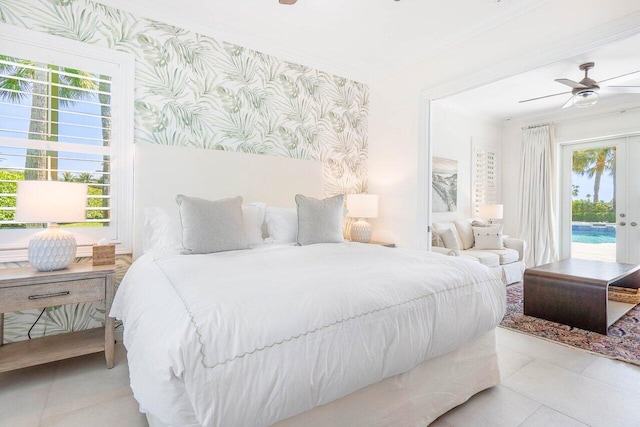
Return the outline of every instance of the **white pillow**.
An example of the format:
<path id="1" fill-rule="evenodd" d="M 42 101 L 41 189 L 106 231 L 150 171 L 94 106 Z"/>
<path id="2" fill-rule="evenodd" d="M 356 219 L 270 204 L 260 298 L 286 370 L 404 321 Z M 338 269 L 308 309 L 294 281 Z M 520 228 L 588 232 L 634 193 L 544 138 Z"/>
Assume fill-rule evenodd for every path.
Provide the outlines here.
<path id="1" fill-rule="evenodd" d="M 268 234 L 273 243 L 283 243 L 296 242 L 297 240 L 298 226 L 297 208 L 266 207 L 265 219 L 267 226 Z"/>
<path id="2" fill-rule="evenodd" d="M 142 244 L 144 253 L 149 251 L 176 252 L 180 252 L 184 250 L 182 243 L 182 227 L 177 207 L 172 209 L 168 209 L 157 207 L 149 207 L 144 210 L 145 219 L 144 223 Z"/>
<path id="3" fill-rule="evenodd" d="M 265 210 L 266 206 L 265 203 L 257 202 L 242 206 L 243 215 L 245 232 L 248 243 L 250 246 L 259 245 L 264 243 L 262 232 L 262 228 L 265 218 Z"/>
<path id="4" fill-rule="evenodd" d="M 504 249 L 502 230 L 502 225 L 492 225 L 494 226 L 480 227 L 473 227 L 475 243 L 474 249 L 487 250 L 499 250 Z"/>
<path id="5" fill-rule="evenodd" d="M 456 228 L 454 222 L 437 222 L 432 224 L 433 228 L 438 234 L 442 240 L 446 248 L 452 249 L 456 248 L 461 250 L 464 246 L 459 236 Z M 448 229 L 451 230 L 456 241 L 458 245 L 451 245 L 452 247 L 447 246 L 442 236 L 443 232 Z"/>
<path id="6" fill-rule="evenodd" d="M 470 248 L 474 246 L 474 235 L 472 227 L 471 221 L 467 219 L 461 219 L 459 220 L 455 220 L 454 223 L 456 229 L 462 243 L 461 249 L 465 250 Z"/>
<path id="7" fill-rule="evenodd" d="M 458 251 L 462 249 L 460 245 L 455 231 L 449 228 L 448 228 L 438 232 L 439 237 L 442 239 L 445 248 L 453 250 L 458 250 Z"/>
<path id="8" fill-rule="evenodd" d="M 178 208 L 171 208 L 149 207 L 144 210 L 145 218 L 142 243 L 143 249 L 143 253 L 150 251 L 173 252 L 182 252 L 184 249 L 182 242 L 182 227 Z M 264 243 L 261 229 L 265 216 L 265 203 L 257 202 L 242 206 L 245 232 L 249 246 L 259 245 Z"/>

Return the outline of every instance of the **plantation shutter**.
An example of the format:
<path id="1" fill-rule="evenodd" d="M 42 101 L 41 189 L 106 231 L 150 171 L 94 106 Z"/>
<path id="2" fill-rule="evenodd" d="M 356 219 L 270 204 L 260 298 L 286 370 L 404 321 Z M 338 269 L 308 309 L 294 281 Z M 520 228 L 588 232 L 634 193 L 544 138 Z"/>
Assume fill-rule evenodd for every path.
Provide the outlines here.
<path id="1" fill-rule="evenodd" d="M 49 180 L 84 182 L 89 184 L 87 219 L 83 226 L 100 227 L 109 227 L 111 219 L 111 76 L 58 65 L 38 62 L 30 58 L 18 58 L 6 55 L 0 50 L 0 228 L 22 228 L 26 225 L 14 221 L 17 182 L 22 179 L 33 180 Z"/>
<path id="2" fill-rule="evenodd" d="M 472 201 L 473 217 L 479 216 L 479 207 L 488 204 L 497 204 L 499 196 L 499 148 L 492 144 L 473 140 L 472 146 Z"/>

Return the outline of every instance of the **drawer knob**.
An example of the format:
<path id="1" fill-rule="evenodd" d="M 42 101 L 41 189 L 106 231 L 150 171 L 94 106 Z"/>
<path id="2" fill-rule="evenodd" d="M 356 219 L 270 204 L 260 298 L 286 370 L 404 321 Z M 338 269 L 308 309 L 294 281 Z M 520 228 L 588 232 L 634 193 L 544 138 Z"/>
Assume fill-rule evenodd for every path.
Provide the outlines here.
<path id="1" fill-rule="evenodd" d="M 63 291 L 59 292 L 46 294 L 34 295 L 28 297 L 29 300 L 33 300 L 63 296 L 67 295 L 71 292 L 67 291 Z"/>

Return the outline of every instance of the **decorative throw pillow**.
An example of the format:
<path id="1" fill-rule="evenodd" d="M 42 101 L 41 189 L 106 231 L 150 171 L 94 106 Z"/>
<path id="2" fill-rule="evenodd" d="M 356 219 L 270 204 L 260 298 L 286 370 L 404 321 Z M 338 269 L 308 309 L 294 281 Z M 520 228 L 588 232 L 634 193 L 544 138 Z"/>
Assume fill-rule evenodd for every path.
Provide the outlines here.
<path id="1" fill-rule="evenodd" d="M 455 233 L 452 229 L 447 228 L 442 230 L 438 233 L 440 238 L 441 238 L 445 248 L 459 251 L 461 248 Z"/>
<path id="2" fill-rule="evenodd" d="M 344 195 L 339 195 L 321 200 L 297 194 L 295 200 L 298 207 L 298 226 L 297 243 L 300 245 L 307 245 L 319 243 L 338 243 L 343 242 L 343 231 L 342 227 L 343 219 L 343 215 Z"/>
<path id="3" fill-rule="evenodd" d="M 242 197 L 231 198 L 214 201 L 178 195 L 175 200 L 178 203 L 183 233 L 182 237 L 184 249 L 183 254 L 201 254 L 233 250 L 247 249 L 248 245 L 244 227 L 242 208 Z"/>
<path id="4" fill-rule="evenodd" d="M 475 243 L 474 249 L 488 249 L 497 250 L 504 249 L 503 242 L 502 225 L 492 225 L 494 226 L 480 227 L 473 227 Z"/>
<path id="5" fill-rule="evenodd" d="M 439 235 L 435 230 L 433 230 L 431 231 L 432 241 L 432 246 L 435 247 L 444 247 L 442 240 Z"/>
<path id="6" fill-rule="evenodd" d="M 454 224 L 459 236 L 462 243 L 462 249 L 469 249 L 474 246 L 474 235 L 472 227 L 471 221 L 467 219 L 462 219 L 458 220 L 454 220 Z"/>
<path id="7" fill-rule="evenodd" d="M 297 210 L 294 208 L 270 207 L 266 207 L 265 221 L 267 226 L 267 234 L 270 242 L 277 243 L 288 243 L 296 241 L 298 230 Z"/>

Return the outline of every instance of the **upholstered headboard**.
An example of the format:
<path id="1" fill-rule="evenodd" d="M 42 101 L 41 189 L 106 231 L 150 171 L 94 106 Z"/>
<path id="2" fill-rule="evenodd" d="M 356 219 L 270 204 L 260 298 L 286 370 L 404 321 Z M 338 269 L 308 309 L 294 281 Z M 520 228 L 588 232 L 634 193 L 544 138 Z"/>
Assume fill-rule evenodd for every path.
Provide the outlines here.
<path id="1" fill-rule="evenodd" d="M 175 197 L 178 193 L 212 200 L 241 195 L 247 203 L 260 201 L 272 206 L 295 207 L 294 196 L 298 193 L 321 198 L 323 194 L 322 162 L 317 161 L 193 148 L 189 147 L 167 146 L 140 142 L 135 144 L 134 197 L 134 259 L 141 255 L 141 244 L 144 221 L 144 208 L 153 206 L 172 208 L 176 207 Z"/>

